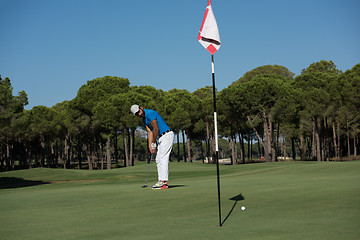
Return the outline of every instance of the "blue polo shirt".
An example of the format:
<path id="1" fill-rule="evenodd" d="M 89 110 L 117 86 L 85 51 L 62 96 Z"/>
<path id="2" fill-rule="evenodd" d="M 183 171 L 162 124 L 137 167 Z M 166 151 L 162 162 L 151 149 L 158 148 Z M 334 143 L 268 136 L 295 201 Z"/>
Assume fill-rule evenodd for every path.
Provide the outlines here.
<path id="1" fill-rule="evenodd" d="M 159 113 L 154 110 L 148 109 L 144 109 L 145 114 L 145 118 L 143 118 L 143 121 L 146 126 L 148 126 L 153 132 L 153 127 L 152 127 L 150 122 L 151 122 L 156 119 L 158 124 L 159 130 L 159 135 L 160 135 L 170 129 L 164 120 L 159 114 Z"/>

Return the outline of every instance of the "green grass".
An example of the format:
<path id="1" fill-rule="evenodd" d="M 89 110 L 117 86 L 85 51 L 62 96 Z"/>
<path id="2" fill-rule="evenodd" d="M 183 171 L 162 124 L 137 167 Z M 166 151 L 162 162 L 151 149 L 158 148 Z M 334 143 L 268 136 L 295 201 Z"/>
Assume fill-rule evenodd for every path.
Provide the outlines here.
<path id="1" fill-rule="evenodd" d="M 170 189 L 162 191 L 154 191 L 148 188 L 142 189 L 146 176 L 148 166 L 144 163 L 138 163 L 135 167 L 100 171 L 45 169 L 22 170 L 0 173 L 0 235 L 2 240 L 13 239 L 54 239 L 58 240 L 65 239 L 87 240 L 96 239 L 228 239 L 327 239 L 359 239 L 360 232 L 360 160 L 350 162 L 285 162 L 250 164 L 235 166 L 221 166 L 221 198 L 223 227 L 219 227 L 218 218 L 216 176 L 216 166 L 197 163 L 170 163 Z M 152 163 L 149 185 L 155 182 L 157 173 Z M 245 211 L 240 210 L 242 205 L 247 206 Z"/>

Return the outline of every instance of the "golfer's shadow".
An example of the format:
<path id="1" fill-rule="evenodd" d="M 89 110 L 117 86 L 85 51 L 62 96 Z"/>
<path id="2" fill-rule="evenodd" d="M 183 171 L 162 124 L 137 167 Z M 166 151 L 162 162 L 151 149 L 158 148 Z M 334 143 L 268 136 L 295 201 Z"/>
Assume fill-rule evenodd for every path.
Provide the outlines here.
<path id="1" fill-rule="evenodd" d="M 234 201 L 234 203 L 231 209 L 225 219 L 223 220 L 222 225 L 225 223 L 232 213 L 234 209 L 237 204 L 238 201 L 241 201 L 246 199 L 242 196 L 241 192 L 240 194 L 231 198 L 228 199 Z"/>
<path id="2" fill-rule="evenodd" d="M 170 189 L 171 188 L 184 187 L 187 185 L 169 185 L 168 188 Z"/>

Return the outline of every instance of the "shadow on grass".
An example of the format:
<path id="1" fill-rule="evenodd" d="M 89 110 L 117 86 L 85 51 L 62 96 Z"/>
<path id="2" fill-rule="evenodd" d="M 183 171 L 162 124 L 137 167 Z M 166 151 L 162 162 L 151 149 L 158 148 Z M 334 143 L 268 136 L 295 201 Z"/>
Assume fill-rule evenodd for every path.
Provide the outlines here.
<path id="1" fill-rule="evenodd" d="M 181 187 L 185 187 L 185 185 L 170 185 L 169 184 L 168 189 L 173 188 Z"/>
<path id="2" fill-rule="evenodd" d="M 28 187 L 46 184 L 50 184 L 50 182 L 38 181 L 26 180 L 21 178 L 9 177 L 0 177 L 0 189 L 8 189 L 19 188 Z"/>
<path id="3" fill-rule="evenodd" d="M 234 209 L 237 204 L 238 201 L 241 201 L 246 199 L 242 196 L 241 192 L 240 194 L 231 198 L 228 199 L 234 201 L 234 203 L 231 209 L 226 217 L 223 221 L 221 225 L 223 225 L 225 223 L 232 213 Z"/>

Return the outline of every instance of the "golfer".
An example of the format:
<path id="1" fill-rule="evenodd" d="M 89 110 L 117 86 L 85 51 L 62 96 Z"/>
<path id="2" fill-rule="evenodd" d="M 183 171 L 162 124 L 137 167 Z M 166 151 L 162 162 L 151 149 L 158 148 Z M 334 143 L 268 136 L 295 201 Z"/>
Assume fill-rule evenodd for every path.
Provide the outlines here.
<path id="1" fill-rule="evenodd" d="M 152 155 L 155 153 L 157 148 L 156 160 L 158 176 L 158 182 L 150 188 L 154 189 L 168 189 L 168 178 L 169 172 L 168 168 L 170 155 L 173 145 L 174 134 L 168 126 L 162 117 L 154 110 L 149 109 L 145 109 L 138 105 L 132 105 L 130 111 L 136 116 L 142 118 L 144 123 L 146 127 L 148 139 L 149 149 Z"/>

